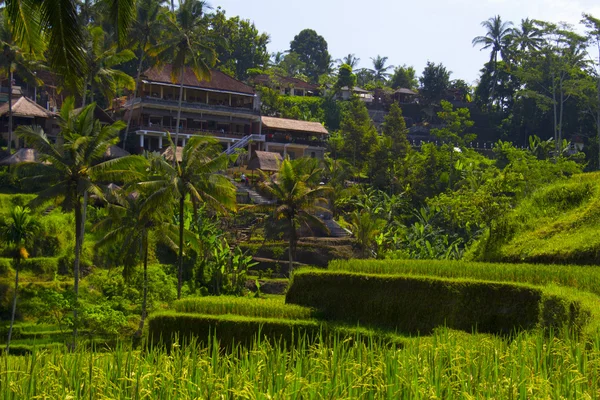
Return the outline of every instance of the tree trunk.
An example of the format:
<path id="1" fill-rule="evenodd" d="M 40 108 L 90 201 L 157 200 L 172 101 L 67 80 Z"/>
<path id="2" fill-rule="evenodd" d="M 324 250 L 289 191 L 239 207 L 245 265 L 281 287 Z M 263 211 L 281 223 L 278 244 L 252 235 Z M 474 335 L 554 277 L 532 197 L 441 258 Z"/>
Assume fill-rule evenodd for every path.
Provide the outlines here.
<path id="1" fill-rule="evenodd" d="M 179 261 L 178 270 L 177 298 L 177 299 L 181 299 L 181 295 L 183 272 L 183 244 L 184 222 L 184 215 L 185 197 L 183 194 L 180 198 L 179 211 L 179 256 L 178 263 Z"/>
<path id="2" fill-rule="evenodd" d="M 144 234 L 144 254 L 143 277 L 143 295 L 141 313 L 141 318 L 138 330 L 134 336 L 141 337 L 142 335 L 147 312 L 147 302 L 148 280 L 147 266 L 148 264 L 148 234 L 146 231 Z"/>
<path id="3" fill-rule="evenodd" d="M 559 113 L 558 134 L 558 148 L 559 152 L 558 157 L 562 151 L 562 126 L 563 116 L 564 104 L 565 100 L 564 99 L 563 82 L 563 78 L 561 75 L 559 90 L 560 88 L 560 100 Z"/>
<path id="4" fill-rule="evenodd" d="M 599 149 L 598 158 L 598 167 L 600 171 L 600 71 L 599 71 L 597 83 L 597 95 L 598 99 L 597 110 L 597 122 L 596 120 L 597 126 L 597 136 Z"/>
<path id="5" fill-rule="evenodd" d="M 81 203 L 81 197 L 78 195 L 75 208 L 75 223 L 76 227 L 75 248 L 75 254 L 73 270 L 74 276 L 74 293 L 73 318 L 73 349 L 76 343 L 78 327 L 78 301 L 79 283 L 80 261 L 84 236 L 85 216 L 85 208 L 87 204 L 87 192 L 83 199 L 83 206 Z"/>
<path id="6" fill-rule="evenodd" d="M 177 150 L 179 134 L 180 125 L 181 113 L 183 94 L 183 82 L 185 67 L 184 67 L 181 72 L 180 77 L 180 91 L 179 96 L 178 109 L 176 123 L 175 146 L 175 151 L 176 149 Z M 177 163 L 176 157 L 176 150 L 175 153 L 173 156 L 173 164 Z"/>
<path id="7" fill-rule="evenodd" d="M 143 66 L 144 53 L 145 43 L 146 41 L 144 40 L 140 57 L 140 61 L 138 65 L 134 95 L 131 101 L 131 104 L 129 108 L 129 112 L 126 129 L 125 130 L 123 139 L 122 148 L 125 149 L 129 130 L 131 124 L 132 116 L 134 101 L 138 93 L 140 83 L 141 75 L 141 70 Z"/>
<path id="8" fill-rule="evenodd" d="M 14 294 L 12 308 L 11 320 L 9 329 L 8 334 L 6 350 L 6 353 L 8 356 L 9 352 L 11 339 L 16 311 L 17 298 L 18 292 L 19 274 L 20 264 L 20 260 L 17 259 L 15 263 L 15 279 Z"/>
<path id="9" fill-rule="evenodd" d="M 12 79 L 13 75 L 12 72 L 9 74 L 8 93 L 8 141 L 7 148 L 9 155 L 11 152 L 13 136 L 13 126 L 12 103 Z"/>
<path id="10" fill-rule="evenodd" d="M 556 89 L 555 75 L 553 72 L 552 77 L 552 88 L 553 106 L 554 120 L 553 118 L 554 128 L 554 134 L 555 146 L 557 153 L 558 151 L 558 145 L 559 147 L 557 134 L 558 132 L 557 111 Z"/>
<path id="11" fill-rule="evenodd" d="M 290 230 L 289 249 L 288 253 L 289 259 L 289 275 L 290 279 L 292 277 L 293 267 L 293 250 L 296 238 L 295 237 L 295 225 L 293 221 L 290 221 Z"/>

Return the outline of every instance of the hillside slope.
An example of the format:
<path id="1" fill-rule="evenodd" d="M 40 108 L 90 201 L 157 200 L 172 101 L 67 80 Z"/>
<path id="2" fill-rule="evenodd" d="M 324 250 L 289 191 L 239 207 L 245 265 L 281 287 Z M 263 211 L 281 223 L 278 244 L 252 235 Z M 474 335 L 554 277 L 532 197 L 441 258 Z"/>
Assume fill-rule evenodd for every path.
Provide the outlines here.
<path id="1" fill-rule="evenodd" d="M 485 245 L 487 249 L 478 258 L 487 261 L 584 264 L 600 264 L 600 173 L 596 172 L 575 175 L 567 180 L 563 180 L 547 186 L 537 191 L 520 203 L 518 207 L 499 224 L 493 236 Z"/>

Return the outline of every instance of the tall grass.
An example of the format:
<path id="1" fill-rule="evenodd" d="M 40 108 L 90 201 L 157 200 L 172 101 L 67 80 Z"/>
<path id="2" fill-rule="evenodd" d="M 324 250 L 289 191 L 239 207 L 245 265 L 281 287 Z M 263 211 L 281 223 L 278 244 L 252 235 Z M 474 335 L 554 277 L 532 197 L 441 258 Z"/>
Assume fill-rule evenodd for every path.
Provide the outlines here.
<path id="1" fill-rule="evenodd" d="M 208 296 L 206 297 L 192 297 L 179 300 L 174 303 L 174 309 L 179 312 L 204 314 L 207 315 L 219 315 L 230 314 L 243 316 L 267 318 L 300 319 L 310 319 L 312 314 L 310 308 L 294 305 L 284 303 L 283 297 L 280 299 L 271 298 L 265 299 L 255 299 L 227 296 L 214 297 Z"/>
<path id="2" fill-rule="evenodd" d="M 20 357 L 11 356 L 0 358 L 0 396 L 4 399 L 45 398 L 121 398 L 144 399 L 241 398 L 304 398 L 426 399 L 435 398 L 453 399 L 474 398 L 519 399 L 548 398 L 598 398 L 600 394 L 600 337 L 586 344 L 566 338 L 546 337 L 542 334 L 524 333 L 509 341 L 486 335 L 472 335 L 440 329 L 432 337 L 411 340 L 402 350 L 373 341 L 330 339 L 311 343 L 301 340 L 292 345 L 258 342 L 250 348 L 236 347 L 228 350 L 220 349 L 213 341 L 203 348 L 193 344 L 184 347 L 174 346 L 169 353 L 157 348 L 142 352 L 117 347 L 112 353 L 74 352 L 51 350 Z"/>
<path id="3" fill-rule="evenodd" d="M 547 285 L 551 283 L 558 285 L 571 287 L 600 295 L 600 268 L 589 266 L 565 266 L 534 264 L 512 264 L 427 260 L 334 260 L 329 263 L 329 270 L 376 274 L 389 274 L 418 275 L 457 278 L 469 278 L 483 280 L 529 283 L 536 285 Z"/>

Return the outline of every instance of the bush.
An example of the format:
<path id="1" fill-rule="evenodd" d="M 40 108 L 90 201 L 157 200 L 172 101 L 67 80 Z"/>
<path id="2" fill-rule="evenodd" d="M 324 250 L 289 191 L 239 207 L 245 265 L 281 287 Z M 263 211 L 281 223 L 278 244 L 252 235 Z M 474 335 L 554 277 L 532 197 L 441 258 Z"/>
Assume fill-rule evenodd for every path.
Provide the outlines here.
<path id="1" fill-rule="evenodd" d="M 23 270 L 28 270 L 38 275 L 55 275 L 58 271 L 58 258 L 40 257 L 36 258 L 30 258 L 25 261 L 22 266 Z"/>
<path id="2" fill-rule="evenodd" d="M 0 276 L 7 275 L 11 268 L 12 264 L 12 260 L 7 258 L 0 258 Z"/>
<path id="3" fill-rule="evenodd" d="M 282 340 L 288 343 L 293 342 L 295 338 L 303 335 L 314 336 L 320 332 L 320 324 L 314 321 L 302 320 L 288 320 L 244 317 L 228 315 L 216 316 L 193 314 L 159 313 L 151 316 L 148 321 L 149 337 L 149 342 L 154 345 L 163 344 L 170 348 L 173 338 L 177 337 L 180 343 L 188 342 L 192 337 L 205 344 L 215 332 L 221 344 L 225 346 L 230 346 L 235 344 L 250 345 L 255 339 Z"/>
<path id="4" fill-rule="evenodd" d="M 544 288 L 508 283 L 490 282 L 409 276 L 372 275 L 325 271 L 299 271 L 294 277 L 286 296 L 286 302 L 314 308 L 326 319 L 396 330 L 406 333 L 430 334 L 435 327 L 444 326 L 469 332 L 473 330 L 488 333 L 510 334 L 516 330 L 543 327 L 563 328 L 563 324 L 573 323 L 573 329 L 579 333 L 590 318 L 590 311 L 584 308 L 576 299 L 563 297 L 550 292 L 545 292 Z"/>

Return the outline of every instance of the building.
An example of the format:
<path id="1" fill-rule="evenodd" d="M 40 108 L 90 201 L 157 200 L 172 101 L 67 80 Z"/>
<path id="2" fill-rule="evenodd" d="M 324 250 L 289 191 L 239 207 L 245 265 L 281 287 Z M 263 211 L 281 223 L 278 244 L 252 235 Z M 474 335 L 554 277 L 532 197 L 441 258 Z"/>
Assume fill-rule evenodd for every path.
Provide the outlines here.
<path id="1" fill-rule="evenodd" d="M 325 139 L 327 138 L 328 132 L 321 123 L 262 116 L 262 131 L 265 137 L 264 150 L 268 152 L 276 152 L 281 154 L 284 158 L 288 156 L 292 159 L 304 157 L 323 158 L 325 151 Z"/>
<path id="2" fill-rule="evenodd" d="M 281 95 L 300 96 L 310 96 L 317 95 L 319 91 L 319 87 L 296 78 L 288 77 L 277 75 L 260 74 L 253 78 L 252 81 L 255 85 L 267 86 L 279 90 Z"/>
<path id="3" fill-rule="evenodd" d="M 54 114 L 40 106 L 27 97 L 21 96 L 20 98 L 12 100 L 13 140 L 19 148 L 17 138 L 14 132 L 18 126 L 40 126 L 47 132 L 52 132 L 56 130 Z M 5 103 L 0 106 L 0 136 L 6 141 L 8 137 L 9 107 L 8 103 Z"/>
<path id="4" fill-rule="evenodd" d="M 253 88 L 217 70 L 211 70 L 211 80 L 198 80 L 190 68 L 186 68 L 183 75 L 183 95 L 178 146 L 184 146 L 187 140 L 194 135 L 212 135 L 220 141 L 225 149 L 254 144 L 253 150 L 259 147 L 255 144 L 265 142 L 261 132 L 261 123 L 258 99 Z M 144 72 L 138 92 L 124 106 L 127 111 L 132 105 L 132 127 L 131 132 L 135 132 L 136 142 L 133 148 L 157 151 L 167 147 L 166 136 L 169 131 L 173 139 L 176 129 L 180 84 L 171 82 L 171 66 L 167 65 L 162 69 L 155 67 Z"/>

